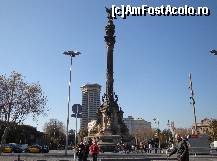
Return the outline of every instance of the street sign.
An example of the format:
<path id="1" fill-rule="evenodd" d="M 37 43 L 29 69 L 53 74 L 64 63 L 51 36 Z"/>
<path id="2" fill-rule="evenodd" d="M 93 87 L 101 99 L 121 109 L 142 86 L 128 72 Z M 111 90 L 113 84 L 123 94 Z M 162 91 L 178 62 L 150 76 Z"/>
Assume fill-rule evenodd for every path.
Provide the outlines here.
<path id="1" fill-rule="evenodd" d="M 76 113 L 81 113 L 82 111 L 82 106 L 79 104 L 74 104 L 72 107 L 72 109 L 73 113 L 78 114 Z"/>
<path id="2" fill-rule="evenodd" d="M 82 118 L 82 114 L 77 114 L 77 118 Z"/>
<path id="3" fill-rule="evenodd" d="M 71 114 L 71 117 L 76 117 L 76 114 Z"/>
<path id="4" fill-rule="evenodd" d="M 77 118 L 82 118 L 82 114 L 77 114 Z M 72 113 L 74 114 L 71 114 L 71 117 L 76 117 L 76 114 Z"/>
<path id="5" fill-rule="evenodd" d="M 72 110 L 73 114 L 72 113 L 71 117 L 76 117 L 77 114 L 77 118 L 82 118 L 82 113 L 81 115 L 82 111 L 82 106 L 79 104 L 75 104 L 72 106 Z"/>

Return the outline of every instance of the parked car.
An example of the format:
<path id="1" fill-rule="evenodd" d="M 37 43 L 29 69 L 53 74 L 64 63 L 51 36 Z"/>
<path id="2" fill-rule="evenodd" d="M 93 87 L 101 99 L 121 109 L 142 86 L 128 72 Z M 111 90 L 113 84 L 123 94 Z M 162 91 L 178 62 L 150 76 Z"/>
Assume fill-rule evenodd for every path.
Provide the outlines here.
<path id="1" fill-rule="evenodd" d="M 37 144 L 30 146 L 25 150 L 25 152 L 32 153 L 48 153 L 49 151 L 49 150 L 48 146 L 41 146 Z"/>
<path id="2" fill-rule="evenodd" d="M 17 145 L 23 150 L 21 151 L 25 151 L 28 147 L 28 144 L 21 144 Z"/>
<path id="3" fill-rule="evenodd" d="M 49 147 L 47 145 L 43 145 L 45 146 L 42 146 L 42 153 L 48 153 L 49 151 Z"/>
<path id="4" fill-rule="evenodd" d="M 5 153 L 14 153 L 12 152 L 17 153 L 21 153 L 23 150 L 17 145 L 19 144 L 13 143 L 8 143 L 10 144 L 5 144 L 3 147 L 2 152 Z"/>

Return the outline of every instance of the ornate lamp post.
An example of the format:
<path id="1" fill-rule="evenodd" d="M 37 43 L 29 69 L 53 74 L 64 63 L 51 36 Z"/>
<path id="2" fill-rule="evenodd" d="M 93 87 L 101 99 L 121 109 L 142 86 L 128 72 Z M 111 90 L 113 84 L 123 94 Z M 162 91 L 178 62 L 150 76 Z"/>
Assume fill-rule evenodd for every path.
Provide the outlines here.
<path id="1" fill-rule="evenodd" d="M 160 150 L 160 133 L 159 124 L 160 122 L 158 118 L 154 118 L 153 120 L 154 120 L 155 125 L 157 125 L 157 136 L 159 141 L 158 142 L 158 147 Z"/>
<path id="2" fill-rule="evenodd" d="M 70 100 L 70 94 L 71 80 L 71 76 L 72 62 L 72 58 L 76 56 L 81 54 L 80 52 L 74 51 L 76 52 L 72 51 L 66 51 L 62 54 L 69 56 L 70 56 L 71 63 L 70 64 L 70 77 L 69 82 L 68 97 L 68 106 L 67 119 L 67 123 L 66 136 L 66 140 L 65 151 L 65 155 L 67 155 L 68 143 L 68 132 L 69 118 L 69 114 Z"/>
<path id="3" fill-rule="evenodd" d="M 193 134 L 197 134 L 197 125 L 196 116 L 195 105 L 194 92 L 192 87 L 192 83 L 191 72 L 189 75 L 189 87 L 188 87 L 190 91 L 191 96 L 190 97 L 190 103 L 192 106 L 194 118 L 194 126 L 195 124 L 193 131 L 194 129 Z"/>

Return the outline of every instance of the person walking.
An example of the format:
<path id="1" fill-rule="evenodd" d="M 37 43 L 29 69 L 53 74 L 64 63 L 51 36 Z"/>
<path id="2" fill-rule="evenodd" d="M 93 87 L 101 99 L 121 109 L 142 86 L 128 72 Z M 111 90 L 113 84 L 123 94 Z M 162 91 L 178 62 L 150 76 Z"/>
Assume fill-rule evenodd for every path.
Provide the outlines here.
<path id="1" fill-rule="evenodd" d="M 149 143 L 148 148 L 148 153 L 152 153 L 152 145 L 153 144 Z"/>
<path id="2" fill-rule="evenodd" d="M 97 157 L 99 153 L 99 148 L 96 141 L 93 141 L 93 143 L 90 147 L 90 152 L 93 158 L 93 161 L 97 161 Z"/>
<path id="3" fill-rule="evenodd" d="M 85 146 L 83 142 L 82 140 L 78 146 L 77 154 L 78 160 L 79 161 L 83 161 L 85 154 Z"/>
<path id="4" fill-rule="evenodd" d="M 87 159 L 89 155 L 89 150 L 90 146 L 88 142 L 84 142 L 85 148 L 84 152 L 83 161 L 87 161 Z"/>
<path id="5" fill-rule="evenodd" d="M 174 147 L 174 149 L 172 151 L 168 156 L 169 157 L 174 154 L 177 153 L 177 160 L 180 161 L 189 161 L 189 151 L 187 143 L 184 139 L 183 140 L 179 134 L 176 134 L 175 137 L 178 143 L 176 147 Z"/>

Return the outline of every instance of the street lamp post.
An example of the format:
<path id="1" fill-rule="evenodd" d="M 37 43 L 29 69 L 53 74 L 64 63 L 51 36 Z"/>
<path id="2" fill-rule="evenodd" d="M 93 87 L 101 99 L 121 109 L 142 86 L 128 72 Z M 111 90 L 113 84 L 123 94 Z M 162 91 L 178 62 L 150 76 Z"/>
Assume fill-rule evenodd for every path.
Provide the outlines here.
<path id="1" fill-rule="evenodd" d="M 70 100 L 70 94 L 71 80 L 71 76 L 72 62 L 72 58 L 76 56 L 76 55 L 80 55 L 82 53 L 75 51 L 77 52 L 71 51 L 66 51 L 62 54 L 69 56 L 70 56 L 71 60 L 70 58 L 71 62 L 70 60 L 71 64 L 70 62 L 70 77 L 69 82 L 68 97 L 68 107 L 67 111 L 68 109 L 67 114 L 67 123 L 66 136 L 66 140 L 65 151 L 65 155 L 67 155 L 68 143 L 68 133 L 69 119 L 69 114 Z"/>
<path id="2" fill-rule="evenodd" d="M 213 55 L 217 55 L 217 50 L 214 49 L 209 52 L 213 54 Z"/>
<path id="3" fill-rule="evenodd" d="M 159 123 L 160 123 L 158 118 L 155 118 L 153 119 L 155 124 L 157 124 L 157 131 L 158 141 L 159 139 L 158 143 L 158 147 L 160 150 L 160 134 Z"/>
<path id="4" fill-rule="evenodd" d="M 210 51 L 210 53 L 216 56 L 217 56 L 217 50 L 214 49 Z M 214 139 L 214 134 L 213 136 L 213 141 Z"/>
<path id="5" fill-rule="evenodd" d="M 190 101 L 191 99 L 190 104 L 192 104 L 194 118 L 194 122 L 195 126 L 194 129 L 193 134 L 196 134 L 196 136 L 198 132 L 197 131 L 197 126 L 196 115 L 195 104 L 194 93 L 192 85 L 193 84 L 192 81 L 191 76 L 191 72 L 189 75 L 189 88 L 191 96 L 190 97 Z"/>
<path id="6" fill-rule="evenodd" d="M 159 144 L 158 142 L 159 146 L 158 144 L 159 151 L 161 146 L 159 145 L 161 144 L 160 139 L 160 135 L 159 122 L 159 118 L 157 123 L 158 125 L 158 134 Z"/>

